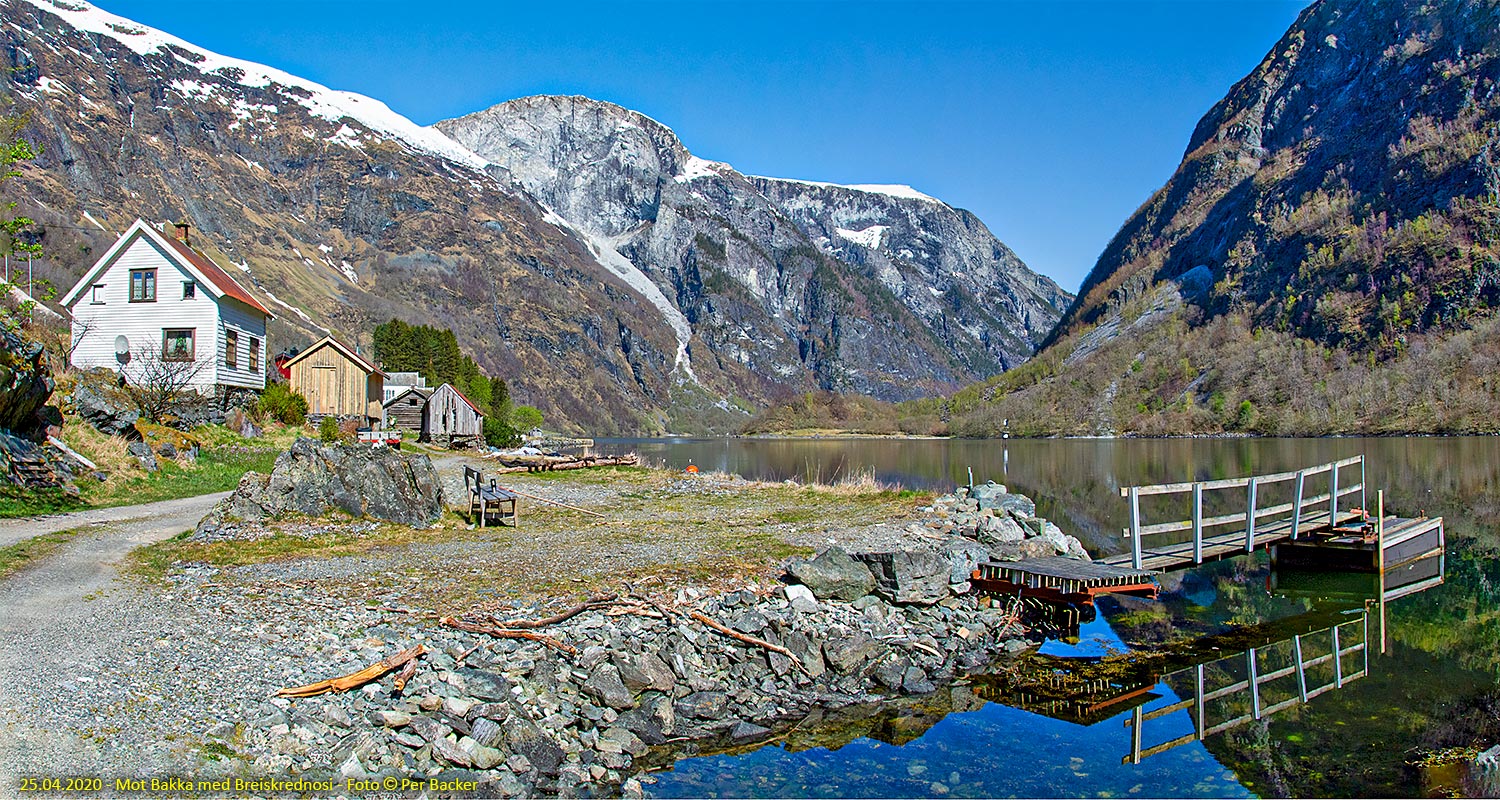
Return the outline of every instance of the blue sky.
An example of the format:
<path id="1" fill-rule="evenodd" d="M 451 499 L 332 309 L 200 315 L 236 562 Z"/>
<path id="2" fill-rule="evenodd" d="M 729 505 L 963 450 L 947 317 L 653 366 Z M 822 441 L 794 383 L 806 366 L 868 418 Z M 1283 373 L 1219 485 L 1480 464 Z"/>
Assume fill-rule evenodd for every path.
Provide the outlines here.
<path id="1" fill-rule="evenodd" d="M 374 96 L 419 123 L 427 124 L 532 93 L 581 94 L 634 108 L 672 127 L 694 153 L 755 174 L 849 183 L 904 183 L 975 213 L 1032 267 L 1074 291 L 1125 218 L 1171 176 L 1196 121 L 1265 55 L 1306 4 L 1303 0 L 1175 0 L 1168 2 L 755 2 L 410 2 L 319 0 L 206 3 L 199 0 L 98 0 L 104 8 L 221 53 L 268 64 L 329 86 Z"/>

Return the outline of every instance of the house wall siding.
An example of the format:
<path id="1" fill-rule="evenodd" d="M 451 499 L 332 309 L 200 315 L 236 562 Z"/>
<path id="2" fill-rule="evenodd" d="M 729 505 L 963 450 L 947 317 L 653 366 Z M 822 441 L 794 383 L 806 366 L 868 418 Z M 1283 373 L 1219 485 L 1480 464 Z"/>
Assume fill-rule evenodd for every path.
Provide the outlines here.
<path id="1" fill-rule="evenodd" d="M 101 285 L 102 304 L 95 304 L 92 286 L 86 287 L 72 306 L 74 347 L 69 363 L 78 369 L 101 368 L 116 370 L 121 368 L 115 356 L 115 338 L 123 334 L 128 340 L 133 360 L 123 368 L 127 380 L 139 380 L 143 352 L 148 349 L 160 357 L 164 329 L 194 328 L 195 372 L 189 386 L 204 392 L 219 382 L 223 338 L 218 301 L 201 285 L 192 299 L 182 298 L 182 284 L 195 279 L 158 249 L 150 240 L 142 236 L 129 245 L 92 284 Z M 156 302 L 130 303 L 129 299 L 131 270 L 156 268 Z M 264 319 L 259 326 L 263 338 Z"/>
<path id="2" fill-rule="evenodd" d="M 483 417 L 464 401 L 450 384 L 444 384 L 433 393 L 428 401 L 424 432 L 425 438 L 440 440 L 455 436 L 481 436 Z"/>

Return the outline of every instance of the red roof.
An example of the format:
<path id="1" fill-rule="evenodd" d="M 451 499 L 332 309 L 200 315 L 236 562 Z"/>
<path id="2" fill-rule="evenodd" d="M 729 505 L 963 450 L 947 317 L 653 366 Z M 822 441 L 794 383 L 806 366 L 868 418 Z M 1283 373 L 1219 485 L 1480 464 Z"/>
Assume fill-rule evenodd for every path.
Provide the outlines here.
<path id="1" fill-rule="evenodd" d="M 271 312 L 260 303 L 227 273 L 210 259 L 176 238 L 162 236 L 181 256 L 187 260 L 224 295 L 240 301 L 270 316 Z"/>

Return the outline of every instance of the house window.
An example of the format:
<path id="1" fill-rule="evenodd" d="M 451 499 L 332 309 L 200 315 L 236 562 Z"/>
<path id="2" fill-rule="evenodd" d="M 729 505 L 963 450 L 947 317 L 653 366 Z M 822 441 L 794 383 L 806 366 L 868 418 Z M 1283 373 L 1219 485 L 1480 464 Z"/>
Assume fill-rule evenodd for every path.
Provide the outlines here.
<path id="1" fill-rule="evenodd" d="M 163 329 L 163 346 L 162 357 L 164 361 L 195 361 L 195 329 Z"/>
<path id="2" fill-rule="evenodd" d="M 249 342 L 249 370 L 253 373 L 259 372 L 261 368 L 260 356 L 261 352 L 261 340 L 256 337 L 250 337 Z"/>
<path id="3" fill-rule="evenodd" d="M 231 329 L 226 331 L 225 358 L 225 366 L 230 369 L 236 369 L 238 361 L 237 357 L 238 343 L 238 332 Z"/>
<path id="4" fill-rule="evenodd" d="M 408 398 L 408 405 L 413 407 L 417 406 L 417 398 Z"/>
<path id="5" fill-rule="evenodd" d="M 156 298 L 156 284 L 157 270 L 153 269 L 131 270 L 131 285 L 130 302 L 154 302 Z"/>
<path id="6" fill-rule="evenodd" d="M 91 287 L 90 303 L 95 304 L 105 304 L 104 294 L 105 284 L 96 284 Z"/>
<path id="7" fill-rule="evenodd" d="M 183 289 L 182 294 L 182 298 L 186 300 L 195 298 L 196 294 L 196 283 L 191 281 L 185 281 L 182 285 Z"/>

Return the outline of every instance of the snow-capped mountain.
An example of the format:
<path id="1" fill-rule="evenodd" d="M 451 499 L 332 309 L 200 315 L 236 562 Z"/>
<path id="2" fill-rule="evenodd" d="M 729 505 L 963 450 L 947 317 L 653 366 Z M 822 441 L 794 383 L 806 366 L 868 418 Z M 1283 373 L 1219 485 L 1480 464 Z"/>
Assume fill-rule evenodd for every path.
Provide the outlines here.
<path id="1" fill-rule="evenodd" d="M 852 219 L 828 217 L 855 239 L 817 233 L 815 215 L 802 214 L 730 168 L 690 156 L 668 129 L 618 108 L 596 103 L 598 124 L 613 129 L 639 118 L 635 132 L 580 134 L 579 122 L 544 113 L 524 148 L 538 157 L 499 157 L 493 148 L 460 133 L 473 117 L 432 128 L 418 126 L 375 99 L 333 90 L 267 67 L 215 54 L 163 33 L 73 0 L 0 0 L 0 38 L 10 70 L 0 89 L 28 119 L 25 133 L 43 152 L 7 190 L 44 228 L 45 261 L 38 273 L 67 286 L 135 217 L 192 222 L 194 243 L 242 276 L 280 314 L 272 346 L 297 346 L 329 330 L 358 345 L 375 325 L 392 317 L 449 327 L 486 370 L 509 379 L 518 400 L 542 407 L 550 419 L 601 432 L 728 430 L 751 409 L 786 394 L 824 386 L 900 398 L 953 386 L 1025 357 L 1030 342 L 1046 332 L 1039 311 L 1008 351 L 991 345 L 1010 336 L 977 315 L 935 311 L 930 301 L 962 285 L 939 252 L 987 252 L 986 246 L 899 247 Z M 964 215 L 936 202 L 865 192 L 892 204 L 923 203 L 961 220 Z M 962 292 L 987 305 L 1005 294 L 986 296 L 964 285 Z M 929 223 L 876 221 L 901 232 Z M 861 237 L 870 242 L 862 261 L 853 254 Z M 603 145 L 598 160 L 583 152 Z"/>
<path id="2" fill-rule="evenodd" d="M 1027 359 L 1072 298 L 1054 284 L 1030 271 L 974 217 L 906 186 L 847 186 L 744 176 L 727 164 L 693 156 L 671 129 L 636 111 L 582 97 L 537 96 L 516 100 L 435 126 L 475 153 L 501 166 L 540 201 L 591 237 L 600 250 L 615 250 L 664 288 L 714 351 L 760 371 L 782 360 L 777 349 L 794 340 L 801 360 L 812 365 L 820 385 L 893 399 L 927 394 L 943 386 L 993 374 Z"/>

